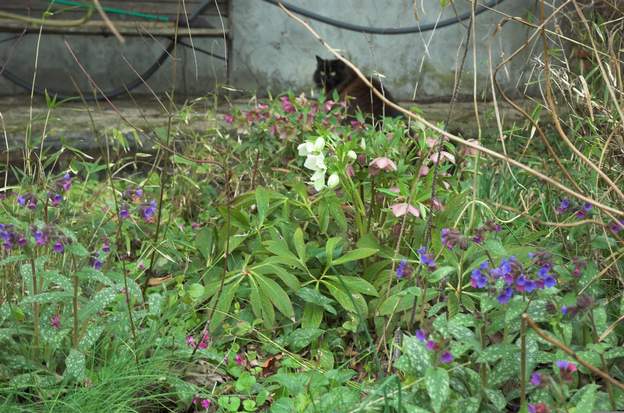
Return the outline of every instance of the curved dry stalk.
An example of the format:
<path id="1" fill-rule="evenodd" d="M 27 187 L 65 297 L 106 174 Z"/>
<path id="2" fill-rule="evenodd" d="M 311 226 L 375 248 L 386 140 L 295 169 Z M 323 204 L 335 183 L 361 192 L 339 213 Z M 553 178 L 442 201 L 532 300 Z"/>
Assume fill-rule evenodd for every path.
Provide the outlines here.
<path id="1" fill-rule="evenodd" d="M 597 368 L 578 356 L 576 352 L 563 343 L 547 334 L 537 326 L 534 320 L 532 320 L 528 314 L 524 313 L 522 317 L 528 324 L 541 338 L 560 349 L 573 358 L 580 364 L 589 370 L 595 375 L 600 377 L 624 391 L 624 383 L 621 382 L 615 379 L 607 373 Z"/>
<path id="2" fill-rule="evenodd" d="M 624 211 L 604 204 L 569 188 L 556 180 L 524 164 L 478 144 L 468 141 L 443 130 L 419 115 L 404 108 L 388 100 L 383 94 L 376 90 L 366 76 L 350 61 L 341 55 L 337 50 L 332 47 L 307 23 L 295 15 L 279 2 L 279 7 L 290 17 L 302 25 L 331 53 L 339 60 L 346 64 L 373 92 L 380 99 L 387 105 L 409 117 L 414 119 L 429 128 L 444 136 L 452 141 L 469 147 L 479 151 L 497 159 L 505 161 L 527 172 L 545 182 L 578 199 L 588 203 L 604 211 L 615 215 L 624 216 Z"/>
<path id="3" fill-rule="evenodd" d="M 545 34 L 542 29 L 542 36 L 544 52 L 543 56 L 544 64 L 544 71 L 546 98 L 546 106 L 550 113 L 556 130 L 560 137 L 572 151 L 578 157 L 588 166 L 592 169 L 616 192 L 621 199 L 624 199 L 624 193 L 610 178 L 606 173 L 599 168 L 576 147 L 570 140 L 562 127 L 557 111 L 552 91 L 550 74 L 549 53 L 548 42 Z M 540 10 L 541 20 L 544 21 L 544 0 L 540 1 Z"/>

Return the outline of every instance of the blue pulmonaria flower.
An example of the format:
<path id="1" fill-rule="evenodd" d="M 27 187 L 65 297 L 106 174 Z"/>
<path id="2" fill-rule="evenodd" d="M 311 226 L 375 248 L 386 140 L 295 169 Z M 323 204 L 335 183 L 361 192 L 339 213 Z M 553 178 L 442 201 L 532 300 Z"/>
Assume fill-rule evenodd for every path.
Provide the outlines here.
<path id="1" fill-rule="evenodd" d="M 567 211 L 567 210 L 570 206 L 570 201 L 567 199 L 562 199 L 558 207 L 556 208 L 556 212 L 559 214 L 561 214 Z"/>
<path id="2" fill-rule="evenodd" d="M 569 311 L 569 307 L 565 305 L 564 304 L 561 308 L 562 315 L 567 315 Z"/>
<path id="3" fill-rule="evenodd" d="M 63 198 L 61 194 L 49 194 L 49 198 L 51 206 L 55 207 L 59 206 L 63 199 Z"/>
<path id="4" fill-rule="evenodd" d="M 23 195 L 19 195 L 17 198 L 17 201 L 20 206 L 24 207 L 26 204 L 26 199 Z"/>
<path id="5" fill-rule="evenodd" d="M 546 278 L 551 276 L 549 272 L 550 268 L 547 266 L 542 266 L 538 271 L 538 276 L 543 279 L 547 279 Z"/>
<path id="6" fill-rule="evenodd" d="M 57 183 L 60 188 L 62 188 L 63 191 L 68 192 L 72 185 L 72 179 L 70 174 L 69 173 L 65 173 L 62 179 Z"/>
<path id="7" fill-rule="evenodd" d="M 110 244 L 108 239 L 104 239 L 102 247 L 102 251 L 106 253 L 110 252 Z"/>
<path id="8" fill-rule="evenodd" d="M 550 288 L 554 287 L 557 283 L 557 282 L 554 277 L 550 276 L 549 276 L 544 279 L 544 285 L 546 288 Z"/>
<path id="9" fill-rule="evenodd" d="M 91 266 L 96 270 L 101 270 L 103 263 L 99 258 L 99 256 L 95 254 L 93 254 L 91 258 Z"/>
<path id="10" fill-rule="evenodd" d="M 436 264 L 432 255 L 433 254 L 427 253 L 426 247 L 422 247 L 416 251 L 418 252 L 418 253 L 420 257 L 421 263 L 426 266 L 431 270 L 433 270 L 436 268 Z"/>
<path id="11" fill-rule="evenodd" d="M 507 304 L 511 299 L 513 295 L 513 291 L 510 287 L 506 287 L 503 291 L 497 298 L 498 302 L 501 304 Z"/>
<path id="12" fill-rule="evenodd" d="M 397 265 L 396 274 L 397 278 L 400 279 L 411 274 L 411 269 L 409 265 L 406 260 L 401 260 L 398 266 Z"/>
<path id="13" fill-rule="evenodd" d="M 524 288 L 527 293 L 531 293 L 532 292 L 537 288 L 537 284 L 532 280 L 527 280 L 525 283 L 525 284 Z"/>
<path id="14" fill-rule="evenodd" d="M 148 204 L 144 205 L 141 210 L 141 214 L 145 222 L 152 222 L 157 209 L 157 205 L 155 201 L 153 200 Z"/>
<path id="15" fill-rule="evenodd" d="M 479 288 L 479 289 L 483 288 L 487 285 L 488 281 L 488 278 L 484 275 L 480 269 L 473 269 L 471 277 L 471 286 L 474 288 Z"/>
<path id="16" fill-rule="evenodd" d="M 538 386 L 540 385 L 542 381 L 541 374 L 537 372 L 533 372 L 531 376 L 530 381 L 534 386 Z"/>
<path id="17" fill-rule="evenodd" d="M 427 333 L 426 331 L 422 329 L 419 329 L 417 330 L 415 335 L 418 340 L 424 343 L 427 338 Z"/>
<path id="18" fill-rule="evenodd" d="M 440 358 L 440 362 L 447 364 L 453 361 L 453 357 L 451 353 L 449 351 L 445 351 L 441 354 Z"/>

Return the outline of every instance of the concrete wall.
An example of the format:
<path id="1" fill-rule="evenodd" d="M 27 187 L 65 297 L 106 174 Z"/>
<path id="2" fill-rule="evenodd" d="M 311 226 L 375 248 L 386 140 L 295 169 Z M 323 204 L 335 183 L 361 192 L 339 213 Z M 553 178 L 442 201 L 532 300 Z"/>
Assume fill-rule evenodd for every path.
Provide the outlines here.
<path id="1" fill-rule="evenodd" d="M 384 82 L 398 99 L 451 96 L 454 74 L 461 54 L 460 47 L 467 31 L 467 22 L 424 33 L 394 36 L 365 34 L 347 31 L 306 19 L 330 45 L 347 52 L 355 63 L 370 73 L 377 72 L 386 75 Z M 316 65 L 315 54 L 329 58 L 330 54 L 304 28 L 284 14 L 282 10 L 257 0 L 236 0 L 233 4 L 234 25 L 233 70 L 232 81 L 236 86 L 261 93 L 267 90 L 278 91 L 286 89 L 309 90 L 312 85 L 311 77 Z M 438 0 L 290 0 L 291 3 L 323 15 L 355 24 L 379 27 L 400 27 L 424 24 L 456 16 L 452 7 L 441 9 Z M 487 11 L 477 17 L 476 33 L 477 51 L 477 67 L 480 89 L 489 87 L 488 46 L 492 46 L 493 62 L 499 62 L 503 56 L 508 56 L 526 41 L 528 34 L 526 28 L 516 23 L 507 23 L 496 36 L 491 35 L 503 16 Z M 530 68 L 528 56 L 524 54 L 515 59 L 499 79 L 507 89 L 513 90 L 523 86 L 521 80 Z M 508 0 L 495 7 L 506 14 L 526 17 L 536 2 L 528 0 Z M 469 50 L 461 90 L 465 94 L 472 94 L 473 50 Z M 454 3 L 459 15 L 470 10 L 470 2 L 459 0 Z M 413 3 L 418 5 L 419 23 L 415 17 Z"/>
<path id="2" fill-rule="evenodd" d="M 316 54 L 329 57 L 328 52 L 302 27 L 287 17 L 280 9 L 259 0 L 232 0 L 231 11 L 233 49 L 231 53 L 231 86 L 262 95 L 269 91 L 278 93 L 288 89 L 308 92 L 311 88 Z M 395 96 L 401 100 L 446 97 L 451 94 L 454 74 L 461 52 L 460 47 L 466 35 L 467 22 L 423 33 L 398 36 L 380 36 L 345 31 L 317 22 L 310 23 L 330 44 L 347 52 L 354 62 L 370 73 L 374 71 L 385 75 L 385 83 Z M 161 38 L 161 44 L 148 37 L 127 39 L 127 45 L 120 46 L 113 37 L 97 37 L 45 35 L 40 45 L 38 85 L 69 91 L 74 90 L 70 78 L 75 79 L 82 88 L 88 88 L 88 83 L 65 46 L 64 39 L 69 42 L 81 61 L 104 90 L 116 87 L 136 76 L 122 56 L 140 73 L 156 59 L 165 43 Z M 294 4 L 318 13 L 351 23 L 380 27 L 395 27 L 417 25 L 413 7 L 415 1 L 421 24 L 454 16 L 453 8 L 440 9 L 438 0 L 289 0 Z M 495 63 L 508 56 L 525 42 L 529 33 L 524 26 L 512 22 L 505 24 L 499 33 L 492 35 L 501 15 L 487 11 L 476 18 L 477 68 L 480 91 L 489 88 L 488 45 L 492 46 L 492 55 Z M 189 49 L 181 49 L 176 81 L 177 92 L 192 95 L 205 95 L 226 82 L 226 68 L 222 61 L 197 53 L 197 66 Z M 7 68 L 27 79 L 33 76 L 37 35 L 29 35 L 13 48 L 10 42 L 0 43 L 0 63 L 10 58 Z M 509 91 L 522 89 L 531 69 L 530 57 L 526 53 L 516 58 L 498 78 Z M 506 0 L 496 8 L 507 14 L 525 17 L 533 10 L 534 0 Z M 148 81 L 156 92 L 164 92 L 170 87 L 172 77 L 171 60 Z M 472 50 L 466 62 L 461 92 L 467 95 L 472 93 Z M 195 45 L 223 54 L 224 40 L 194 38 Z M 24 92 L 0 77 L 0 94 L 15 94 Z M 455 8 L 459 14 L 469 10 L 469 1 L 456 0 Z M 0 40 L 12 35 L 3 33 Z"/>

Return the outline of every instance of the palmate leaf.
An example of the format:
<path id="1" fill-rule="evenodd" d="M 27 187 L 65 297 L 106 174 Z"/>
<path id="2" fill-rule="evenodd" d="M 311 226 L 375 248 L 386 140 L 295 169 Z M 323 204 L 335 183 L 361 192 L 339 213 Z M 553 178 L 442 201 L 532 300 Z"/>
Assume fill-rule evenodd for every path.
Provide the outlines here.
<path id="1" fill-rule="evenodd" d="M 254 277 L 261 291 L 282 314 L 291 319 L 294 317 L 294 311 L 288 294 L 272 279 L 258 274 L 254 274 Z"/>
<path id="2" fill-rule="evenodd" d="M 266 217 L 269 206 L 269 192 L 264 187 L 260 186 L 256 188 L 255 193 L 258 221 L 258 227 L 262 226 Z"/>
<path id="3" fill-rule="evenodd" d="M 342 286 L 342 282 L 350 292 L 355 292 L 360 293 L 371 296 L 377 297 L 380 295 L 377 291 L 374 286 L 367 281 L 362 278 L 358 277 L 350 276 L 337 276 L 333 275 L 331 276 L 327 276 L 326 279 L 332 280 L 332 283 L 337 286 Z"/>
<path id="4" fill-rule="evenodd" d="M 298 290 L 297 293 L 298 296 L 308 303 L 314 304 L 320 307 L 334 315 L 337 315 L 335 308 L 331 304 L 335 302 L 331 299 L 325 296 L 316 289 L 304 287 Z"/>
<path id="5" fill-rule="evenodd" d="M 217 327 L 221 324 L 227 315 L 229 311 L 236 291 L 242 280 L 243 279 L 239 277 L 237 280 L 229 285 L 224 286 L 220 297 L 218 297 L 218 301 L 216 304 L 216 311 L 214 311 L 214 314 L 210 324 L 210 330 L 215 331 Z M 211 303 L 214 305 L 214 298 Z"/>
<path id="6" fill-rule="evenodd" d="M 378 251 L 377 249 L 369 248 L 359 248 L 348 252 L 342 256 L 338 258 L 333 261 L 333 265 L 341 265 L 346 263 L 363 259 L 371 256 L 377 253 Z"/>

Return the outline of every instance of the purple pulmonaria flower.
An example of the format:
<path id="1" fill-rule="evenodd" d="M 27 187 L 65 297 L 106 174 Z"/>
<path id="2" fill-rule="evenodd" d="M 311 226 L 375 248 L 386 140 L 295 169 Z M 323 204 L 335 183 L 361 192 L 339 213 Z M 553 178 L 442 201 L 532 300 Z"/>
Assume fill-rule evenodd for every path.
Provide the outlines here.
<path id="1" fill-rule="evenodd" d="M 49 194 L 49 198 L 51 206 L 55 207 L 59 206 L 63 199 L 63 196 L 60 194 Z"/>
<path id="2" fill-rule="evenodd" d="M 232 124 L 234 119 L 233 115 L 229 114 L 225 114 L 224 116 L 224 120 L 227 124 L 231 125 Z"/>
<path id="3" fill-rule="evenodd" d="M 26 205 L 26 200 L 25 196 L 21 195 L 18 195 L 17 200 L 18 204 L 23 207 Z"/>
<path id="4" fill-rule="evenodd" d="M 52 328 L 56 329 L 60 329 L 61 325 L 60 320 L 60 316 L 61 315 L 57 314 L 53 316 L 52 316 L 50 320 L 50 324 Z"/>
<path id="5" fill-rule="evenodd" d="M 71 189 L 72 183 L 72 179 L 70 174 L 69 173 L 65 173 L 62 179 L 57 182 L 57 186 L 66 192 L 70 189 Z"/>
<path id="6" fill-rule="evenodd" d="M 33 233 L 34 238 L 37 246 L 45 245 L 48 241 L 48 236 L 44 231 L 40 230 L 35 230 Z"/>
<path id="7" fill-rule="evenodd" d="M 624 231 L 624 220 L 619 220 L 619 222 L 617 221 L 615 221 L 609 224 L 609 228 L 612 233 L 615 234 L 619 234 L 623 229 Z"/>
<path id="8" fill-rule="evenodd" d="M 157 209 L 157 205 L 156 203 L 153 199 L 149 204 L 145 204 L 141 209 L 141 214 L 145 222 L 153 222 Z"/>
<path id="9" fill-rule="evenodd" d="M 562 315 L 567 315 L 569 311 L 569 307 L 565 305 L 564 304 L 561 308 Z"/>
<path id="10" fill-rule="evenodd" d="M 465 237 L 461 235 L 461 234 L 457 229 L 443 228 L 441 231 L 441 239 L 442 243 L 446 248 L 450 250 L 454 248 L 455 246 L 459 246 L 463 250 L 468 249 L 468 243 Z"/>
<path id="11" fill-rule="evenodd" d="M 287 113 L 291 113 L 295 112 L 295 108 L 288 96 L 283 96 L 279 99 L 281 100 L 282 109 Z"/>
<path id="12" fill-rule="evenodd" d="M 57 253 L 62 254 L 64 251 L 64 247 L 63 243 L 59 240 L 57 240 L 53 246 L 53 250 Z"/>
<path id="13" fill-rule="evenodd" d="M 31 193 L 27 193 L 23 195 L 19 195 L 17 198 L 17 201 L 20 206 L 25 207 L 32 210 L 36 208 L 37 204 L 37 199 L 35 195 Z"/>
<path id="14" fill-rule="evenodd" d="M 550 288 L 554 287 L 557 283 L 556 279 L 550 275 L 543 280 L 544 281 L 544 285 L 546 288 Z"/>
<path id="15" fill-rule="evenodd" d="M 103 265 L 102 259 L 101 261 L 97 255 L 93 255 L 91 259 L 91 265 L 93 269 L 100 271 Z"/>
<path id="16" fill-rule="evenodd" d="M 119 215 L 120 219 L 124 220 L 130 217 L 129 211 L 127 205 L 123 205 L 125 206 L 122 206 L 119 212 Z"/>
<path id="17" fill-rule="evenodd" d="M 487 285 L 488 281 L 488 278 L 484 275 L 480 269 L 473 269 L 471 277 L 471 286 L 474 288 L 479 288 L 479 289 L 483 288 Z"/>
<path id="18" fill-rule="evenodd" d="M 525 284 L 524 288 L 527 293 L 531 293 L 532 292 L 537 288 L 537 284 L 532 280 L 527 280 Z"/>
<path id="19" fill-rule="evenodd" d="M 433 351 L 438 350 L 439 346 L 438 343 L 433 340 L 428 340 L 426 344 L 426 348 L 429 350 Z"/>
<path id="20" fill-rule="evenodd" d="M 500 304 L 507 304 L 511 299 L 513 295 L 513 291 L 510 287 L 506 287 L 501 294 L 498 295 L 497 299 Z"/>
<path id="21" fill-rule="evenodd" d="M 18 246 L 23 247 L 26 245 L 27 241 L 24 235 L 22 234 L 18 234 L 17 236 L 17 240 Z"/>
<path id="22" fill-rule="evenodd" d="M 528 404 L 528 412 L 531 413 L 550 413 L 550 411 L 548 407 L 545 403 L 537 403 L 531 404 L 532 403 Z"/>
<path id="23" fill-rule="evenodd" d="M 102 249 L 102 251 L 106 253 L 110 252 L 110 244 L 108 239 L 106 237 L 103 242 Z"/>
<path id="24" fill-rule="evenodd" d="M 558 207 L 556 208 L 556 212 L 557 214 L 561 214 L 567 211 L 567 210 L 570 206 L 570 201 L 567 199 L 562 199 Z"/>
<path id="25" fill-rule="evenodd" d="M 449 351 L 445 351 L 441 354 L 440 358 L 440 362 L 446 364 L 447 364 L 453 361 L 453 357 L 451 353 Z"/>
<path id="26" fill-rule="evenodd" d="M 207 409 L 211 406 L 211 402 L 212 403 L 210 399 L 202 399 L 200 403 L 202 408 Z"/>
<path id="27" fill-rule="evenodd" d="M 402 279 L 403 277 L 411 275 L 411 268 L 407 262 L 406 260 L 401 260 L 396 270 L 396 275 L 398 279 Z"/>
<path id="28" fill-rule="evenodd" d="M 541 374 L 537 372 L 533 372 L 530 379 L 530 383 L 534 385 L 535 386 L 539 386 L 542 382 Z"/>
<path id="29" fill-rule="evenodd" d="M 538 271 L 538 273 L 537 273 L 540 278 L 545 279 L 548 277 L 552 276 L 551 275 L 549 272 L 550 268 L 546 266 L 542 266 Z"/>
<path id="30" fill-rule="evenodd" d="M 559 372 L 561 376 L 561 378 L 565 381 L 572 381 L 573 379 L 572 374 L 577 371 L 577 366 L 573 363 L 563 360 L 557 360 L 555 364 L 559 368 Z"/>
<path id="31" fill-rule="evenodd" d="M 420 247 L 417 251 L 420 257 L 421 263 L 426 266 L 427 266 L 429 270 L 435 270 L 436 266 L 436 264 L 432 254 L 428 253 L 425 247 Z"/>
<path id="32" fill-rule="evenodd" d="M 422 329 L 419 329 L 417 330 L 415 335 L 418 340 L 424 343 L 427 338 L 427 333 L 426 331 Z"/>

